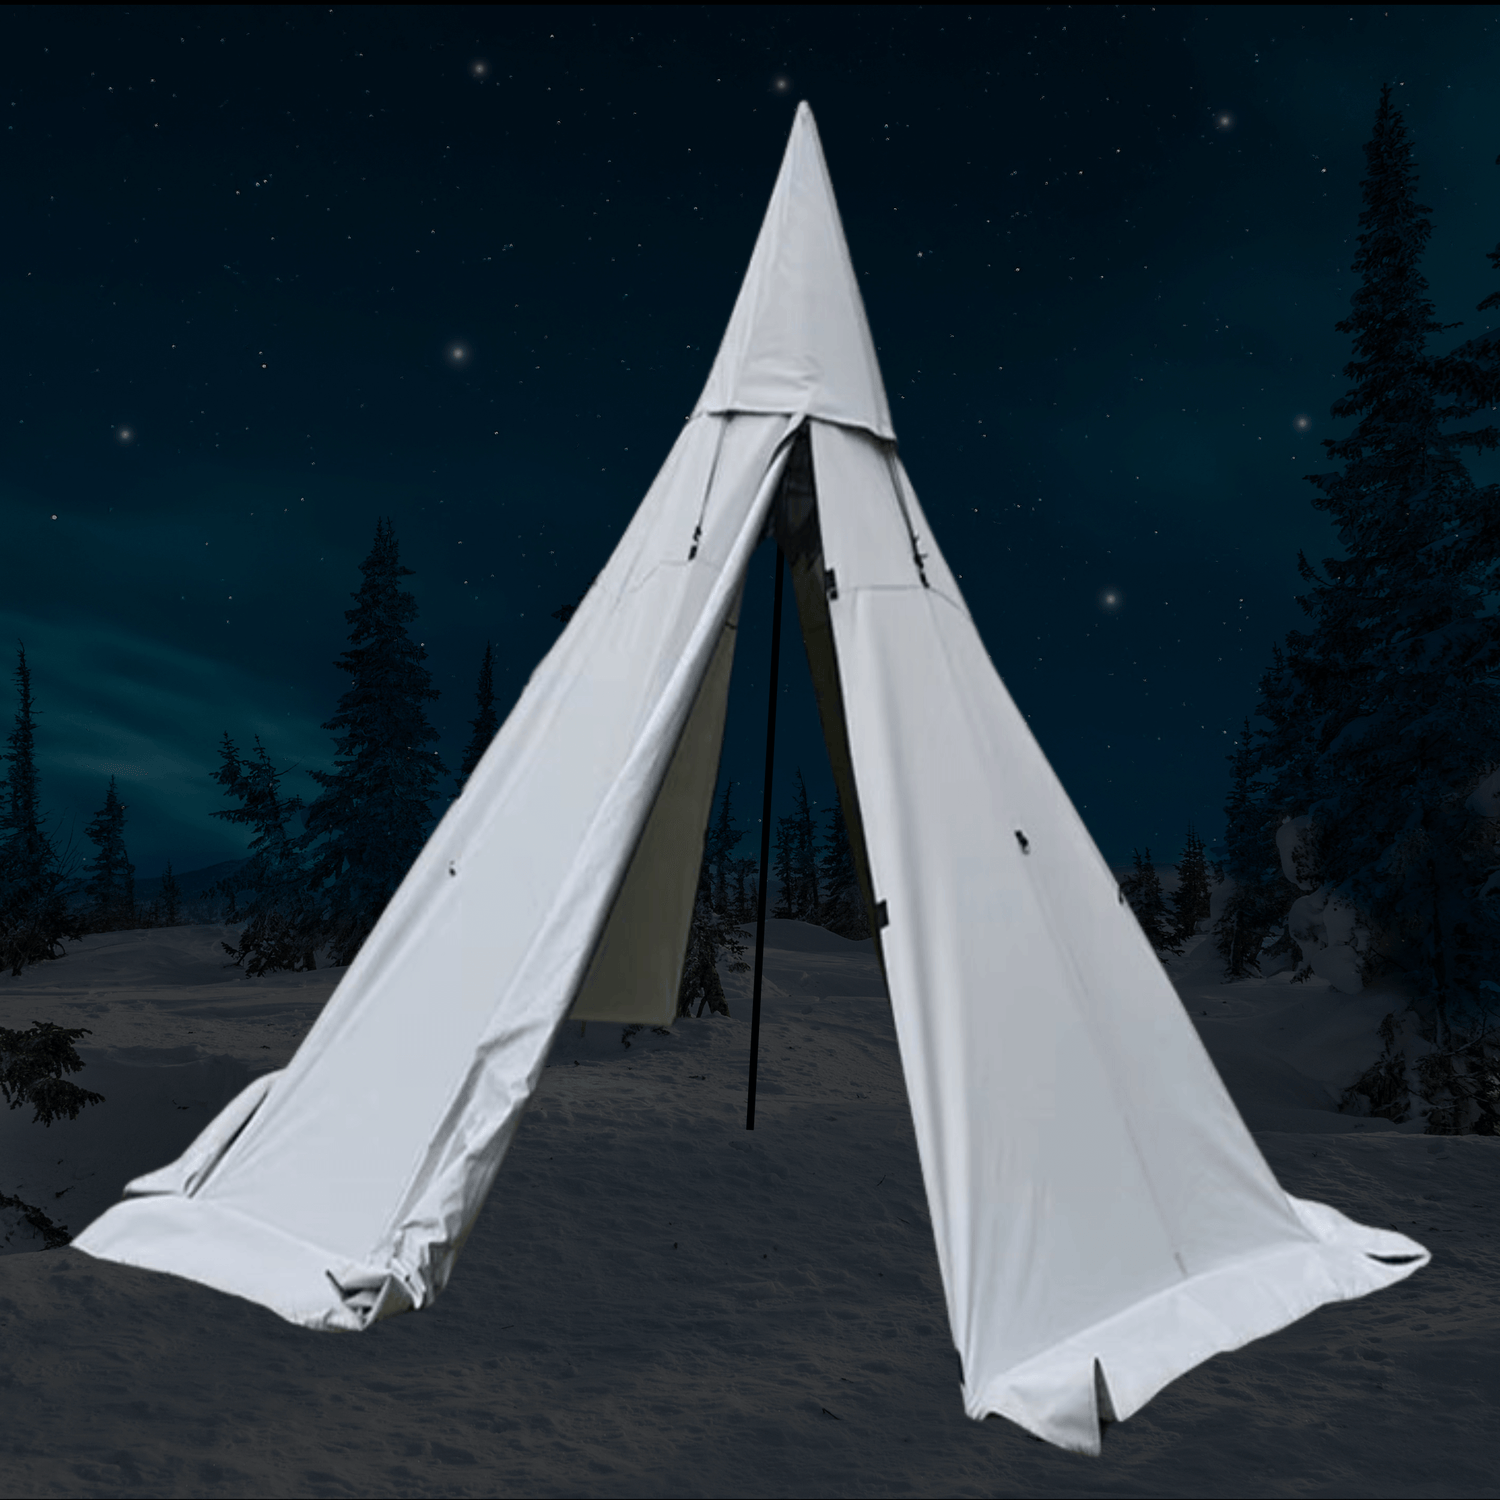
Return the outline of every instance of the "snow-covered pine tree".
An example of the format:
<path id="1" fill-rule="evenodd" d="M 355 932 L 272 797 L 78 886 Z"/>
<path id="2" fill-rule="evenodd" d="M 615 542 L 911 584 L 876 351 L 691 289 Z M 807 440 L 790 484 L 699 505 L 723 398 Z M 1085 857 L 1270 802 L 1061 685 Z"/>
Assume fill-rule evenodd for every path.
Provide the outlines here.
<path id="1" fill-rule="evenodd" d="M 868 919 L 856 872 L 852 847 L 841 806 L 837 801 L 828 814 L 828 830 L 825 836 L 820 864 L 822 877 L 822 925 L 839 935 L 851 939 L 862 939 L 869 936 Z"/>
<path id="2" fill-rule="evenodd" d="M 322 908 L 323 933 L 336 965 L 350 963 L 423 845 L 430 823 L 429 805 L 444 768 L 436 752 L 425 748 L 438 738 L 423 705 L 439 697 L 423 664 L 427 653 L 407 632 L 417 613 L 416 600 L 399 583 L 413 571 L 401 565 L 392 523 L 380 520 L 372 549 L 360 568 L 365 580 L 345 616 L 351 627 L 349 648 L 334 663 L 353 678 L 326 728 L 335 731 L 335 771 L 311 773 L 324 789 L 309 808 L 299 846 L 310 858 L 310 882 Z"/>
<path id="3" fill-rule="evenodd" d="M 16 671 L 17 709 L 7 741 L 7 775 L 0 783 L 0 966 L 18 977 L 26 965 L 63 956 L 63 939 L 81 937 L 80 920 L 69 910 L 66 895 L 69 871 L 44 826 L 35 753 L 35 708 L 24 644 L 18 646 Z"/>
<path id="4" fill-rule="evenodd" d="M 1178 867 L 1179 883 L 1171 898 L 1172 914 L 1176 940 L 1180 943 L 1196 933 L 1198 923 L 1209 916 L 1212 890 L 1203 842 L 1190 823 Z"/>
<path id="5" fill-rule="evenodd" d="M 316 969 L 315 950 L 321 939 L 322 913 L 309 888 L 308 866 L 291 825 L 304 806 L 299 796 L 283 797 L 280 784 L 286 772 L 278 771 L 258 736 L 251 756 L 242 759 L 226 731 L 221 746 L 221 767 L 212 776 L 239 805 L 210 814 L 250 832 L 249 857 L 220 887 L 231 901 L 230 921 L 244 920 L 237 947 L 223 943 L 224 951 L 251 976 L 280 971 L 300 971 Z"/>
<path id="6" fill-rule="evenodd" d="M 1233 887 L 1214 926 L 1215 946 L 1225 962 L 1225 978 L 1246 978 L 1257 969 L 1267 939 L 1284 923 L 1289 904 L 1298 894 L 1283 875 L 1273 834 L 1279 817 L 1268 813 L 1263 801 L 1263 788 L 1256 780 L 1257 750 L 1248 717 L 1229 759 L 1232 766 L 1231 788 L 1225 805 L 1226 823 L 1223 868 Z M 1281 943 L 1290 944 L 1282 933 Z"/>
<path id="7" fill-rule="evenodd" d="M 1495 764 L 1500 728 L 1500 618 L 1487 604 L 1500 589 L 1500 488 L 1475 486 L 1460 455 L 1463 448 L 1492 449 L 1500 440 L 1494 428 L 1454 433 L 1447 424 L 1470 415 L 1496 390 L 1482 358 L 1434 359 L 1425 346 L 1440 330 L 1419 265 L 1430 233 L 1427 207 L 1416 202 L 1416 174 L 1405 126 L 1386 87 L 1369 144 L 1351 316 L 1335 326 L 1353 336 L 1356 357 L 1344 370 L 1355 385 L 1332 406 L 1334 416 L 1359 418 L 1351 434 L 1323 445 L 1342 469 L 1308 477 L 1320 492 L 1314 503 L 1333 517 L 1345 556 L 1325 560 L 1322 574 L 1300 558 L 1309 628 L 1289 635 L 1286 657 L 1268 677 L 1263 709 L 1274 722 L 1260 755 L 1273 807 L 1311 816 L 1324 888 L 1353 903 L 1376 938 L 1371 961 L 1405 970 L 1438 1047 L 1456 1045 L 1483 1010 L 1483 983 L 1500 969 L 1495 919 L 1481 893 L 1493 864 L 1493 832 L 1468 802 Z"/>
<path id="8" fill-rule="evenodd" d="M 138 920 L 134 896 L 134 867 L 129 860 L 124 838 L 126 806 L 119 800 L 115 779 L 111 776 L 105 802 L 84 832 L 98 851 L 88 865 L 90 878 L 84 890 L 91 902 L 86 916 L 89 928 L 96 932 L 123 930 L 135 926 Z"/>
<path id="9" fill-rule="evenodd" d="M 456 779 L 458 791 L 461 792 L 493 739 L 498 728 L 498 719 L 494 705 L 492 644 L 487 642 L 480 666 L 476 690 L 476 715 L 470 722 L 472 732 Z"/>
<path id="10" fill-rule="evenodd" d="M 1148 846 L 1143 856 L 1139 850 L 1134 850 L 1134 872 L 1121 883 L 1121 890 L 1132 908 L 1145 935 L 1157 951 L 1180 952 L 1174 937 L 1174 928 Z"/>

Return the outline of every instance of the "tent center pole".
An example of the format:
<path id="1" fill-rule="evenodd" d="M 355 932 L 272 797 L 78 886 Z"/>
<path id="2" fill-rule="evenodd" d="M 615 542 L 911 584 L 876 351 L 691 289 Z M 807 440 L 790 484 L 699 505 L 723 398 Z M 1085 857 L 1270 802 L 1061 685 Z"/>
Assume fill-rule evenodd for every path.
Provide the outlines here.
<path id="1" fill-rule="evenodd" d="M 779 660 L 784 583 L 784 555 L 778 545 L 773 605 L 766 740 L 766 751 L 758 885 L 756 939 L 753 973 L 751 1027 L 746 1130 L 754 1130 L 761 1012 L 765 927 L 769 871 L 775 736 L 778 693 Z"/>

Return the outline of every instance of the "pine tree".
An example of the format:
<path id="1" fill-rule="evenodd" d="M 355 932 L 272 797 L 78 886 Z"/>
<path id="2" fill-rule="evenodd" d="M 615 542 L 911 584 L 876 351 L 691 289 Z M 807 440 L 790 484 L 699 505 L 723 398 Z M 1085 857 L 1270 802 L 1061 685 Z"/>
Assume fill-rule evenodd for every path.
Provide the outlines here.
<path id="1" fill-rule="evenodd" d="M 310 890 L 307 866 L 290 825 L 305 805 L 299 797 L 283 797 L 280 784 L 286 772 L 278 771 L 258 736 L 252 756 L 243 759 L 226 731 L 220 747 L 221 766 L 212 776 L 239 805 L 210 814 L 252 832 L 248 859 L 218 889 L 230 900 L 229 922 L 244 920 L 238 947 L 223 943 L 224 951 L 252 977 L 276 971 L 304 971 L 316 969 L 315 951 L 322 934 L 322 913 Z M 242 895 L 250 896 L 240 911 Z"/>
<path id="2" fill-rule="evenodd" d="M 851 939 L 862 939 L 869 936 L 867 913 L 858 882 L 852 847 L 841 806 L 837 801 L 828 816 L 829 826 L 824 841 L 824 850 L 820 863 L 822 875 L 822 925 L 839 935 Z"/>
<path id="3" fill-rule="evenodd" d="M 17 707 L 4 758 L 9 768 L 0 802 L 0 966 L 18 977 L 26 965 L 63 956 L 63 939 L 82 936 L 78 917 L 69 911 L 66 895 L 70 871 L 44 827 L 35 751 L 35 707 L 24 645 L 18 646 L 16 671 Z"/>
<path id="4" fill-rule="evenodd" d="M 498 730 L 498 718 L 494 707 L 493 674 L 493 647 L 487 642 L 479 671 L 476 693 L 476 717 L 470 721 L 472 733 L 456 779 L 459 792 L 463 789 Z"/>
<path id="5" fill-rule="evenodd" d="M 705 1009 L 728 1016 L 729 1011 L 718 969 L 722 954 L 728 953 L 730 972 L 744 972 L 749 966 L 743 961 L 744 943 L 738 928 L 740 920 L 731 901 L 732 851 L 745 834 L 732 826 L 731 797 L 733 783 L 727 783 L 718 802 L 718 815 L 707 831 L 678 1000 L 677 1015 L 690 1015 L 695 1002 L 700 1017 Z"/>
<path id="6" fill-rule="evenodd" d="M 758 898 L 758 860 L 752 856 L 745 856 L 730 861 L 732 885 L 732 904 L 731 913 L 737 923 L 742 924 L 755 918 Z"/>
<path id="7" fill-rule="evenodd" d="M 182 892 L 173 872 L 171 862 L 168 861 L 163 875 L 158 901 L 158 920 L 162 926 L 182 925 Z"/>
<path id="8" fill-rule="evenodd" d="M 122 930 L 136 926 L 137 916 L 134 895 L 134 867 L 129 860 L 124 838 L 126 806 L 119 800 L 115 779 L 112 775 L 103 805 L 84 832 L 98 850 L 89 867 L 92 873 L 84 892 L 92 899 L 87 918 L 91 930 L 98 932 Z"/>
<path id="9" fill-rule="evenodd" d="M 1211 886 L 1204 845 L 1191 823 L 1187 832 L 1184 849 L 1178 867 L 1179 883 L 1171 898 L 1175 937 L 1179 944 L 1196 933 L 1198 923 L 1210 916 Z"/>
<path id="10" fill-rule="evenodd" d="M 802 774 L 798 769 L 793 811 L 779 819 L 776 836 L 777 852 L 776 874 L 781 888 L 780 900 L 774 914 L 814 924 L 820 922 L 822 905 L 819 874 L 817 828 Z"/>
<path id="11" fill-rule="evenodd" d="M 774 836 L 774 850 L 772 870 L 779 890 L 779 896 L 770 913 L 774 918 L 795 919 L 798 913 L 797 900 L 799 893 L 797 850 L 797 832 L 795 820 L 791 815 L 779 817 Z"/>
<path id="12" fill-rule="evenodd" d="M 726 783 L 719 805 L 718 815 L 709 832 L 705 848 L 705 866 L 709 872 L 711 907 L 718 914 L 738 920 L 734 871 L 737 863 L 731 853 L 744 837 L 744 831 L 733 828 L 731 805 L 732 783 Z"/>
<path id="13" fill-rule="evenodd" d="M 18 644 L 16 675 L 17 710 L 8 739 L 8 753 L 4 756 L 10 767 L 5 781 L 6 801 L 4 820 L 7 862 L 14 861 L 19 871 L 37 870 L 44 862 L 47 840 L 42 825 L 38 775 L 35 760 L 35 707 L 24 644 Z"/>
<path id="14" fill-rule="evenodd" d="M 360 566 L 365 580 L 345 618 L 351 624 L 350 647 L 334 663 L 354 679 L 325 728 L 335 731 L 336 771 L 311 773 L 324 789 L 308 811 L 301 846 L 311 857 L 310 884 L 322 902 L 324 931 L 336 965 L 350 963 L 422 847 L 430 824 L 429 804 L 444 768 L 435 751 L 424 748 L 439 737 L 426 718 L 424 704 L 439 697 L 424 666 L 426 652 L 406 631 L 417 615 L 416 599 L 399 584 L 411 571 L 399 562 L 397 542 L 389 520 L 378 523 L 372 551 Z"/>
<path id="15" fill-rule="evenodd" d="M 712 880 L 706 859 L 701 867 L 678 998 L 677 1016 L 691 1015 L 696 1001 L 696 1015 L 701 1016 L 705 1008 L 724 1017 L 730 1014 L 718 968 L 722 956 L 727 955 L 730 972 L 745 972 L 749 967 L 743 958 L 745 944 L 738 925 L 733 917 L 715 909 L 712 902 Z"/>
<path id="16" fill-rule="evenodd" d="M 1321 573 L 1301 557 L 1309 630 L 1290 634 L 1285 657 L 1268 677 L 1263 708 L 1274 721 L 1261 758 L 1271 807 L 1311 816 L 1319 864 L 1314 877 L 1357 907 L 1388 961 L 1405 970 L 1442 1041 L 1456 1021 L 1481 1009 L 1480 987 L 1500 961 L 1495 919 L 1479 894 L 1494 862 L 1493 832 L 1467 806 L 1468 795 L 1492 767 L 1500 728 L 1500 620 L 1486 603 L 1500 588 L 1500 487 L 1477 488 L 1462 461 L 1461 449 L 1496 447 L 1495 429 L 1456 433 L 1444 429 L 1496 393 L 1481 341 L 1472 341 L 1464 358 L 1434 359 L 1425 352 L 1429 336 L 1440 332 L 1419 266 L 1430 232 L 1427 207 L 1416 202 L 1415 173 L 1404 123 L 1385 88 L 1370 143 L 1351 316 L 1335 326 L 1354 337 L 1355 358 L 1344 370 L 1355 386 L 1333 405 L 1334 416 L 1359 418 L 1353 433 L 1323 445 L 1342 469 L 1308 477 L 1320 492 L 1315 504 L 1333 517 L 1344 556 L 1325 560 Z"/>
<path id="17" fill-rule="evenodd" d="M 1273 834 L 1280 817 L 1268 812 L 1263 800 L 1264 789 L 1256 779 L 1257 751 L 1248 717 L 1229 760 L 1233 767 L 1231 787 L 1225 807 L 1226 819 L 1224 872 L 1234 885 L 1214 926 L 1215 946 L 1225 961 L 1225 978 L 1246 978 L 1257 968 L 1266 941 L 1284 920 L 1289 905 L 1297 893 L 1283 875 Z M 1283 933 L 1281 943 L 1290 946 Z"/>
<path id="18" fill-rule="evenodd" d="M 1134 872 L 1121 883 L 1121 890 L 1134 912 L 1143 932 L 1157 951 L 1179 952 L 1158 875 L 1151 860 L 1149 846 L 1143 856 L 1139 850 L 1134 851 Z"/>
<path id="19" fill-rule="evenodd" d="M 217 770 L 210 773 L 211 778 L 220 784 L 226 795 L 237 796 L 243 803 L 249 795 L 246 773 L 237 748 L 226 729 L 219 746 L 220 764 Z M 249 881 L 239 878 L 246 865 L 242 863 L 238 868 L 212 886 L 207 894 L 222 898 L 226 904 L 223 913 L 223 921 L 233 924 L 242 920 L 240 896 L 243 891 L 254 891 Z M 249 820 L 235 814 L 230 820 L 238 823 Z M 225 815 L 214 811 L 210 816 L 217 817 Z"/>

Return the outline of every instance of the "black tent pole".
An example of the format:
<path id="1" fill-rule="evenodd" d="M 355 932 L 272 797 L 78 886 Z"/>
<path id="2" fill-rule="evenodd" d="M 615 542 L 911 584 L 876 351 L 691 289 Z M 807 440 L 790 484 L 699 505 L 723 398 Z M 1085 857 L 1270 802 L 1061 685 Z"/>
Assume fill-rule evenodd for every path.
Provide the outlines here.
<path id="1" fill-rule="evenodd" d="M 775 735 L 784 577 L 784 557 L 778 545 L 773 608 L 766 742 L 766 752 L 757 908 L 756 940 L 753 975 L 750 1052 L 746 1130 L 755 1129 L 755 1113 L 767 895 L 768 887 Z"/>

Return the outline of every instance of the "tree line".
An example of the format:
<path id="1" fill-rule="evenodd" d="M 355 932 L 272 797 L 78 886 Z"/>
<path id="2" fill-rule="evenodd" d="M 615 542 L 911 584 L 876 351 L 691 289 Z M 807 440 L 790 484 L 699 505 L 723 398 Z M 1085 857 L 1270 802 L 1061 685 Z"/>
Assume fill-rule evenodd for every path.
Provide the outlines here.
<path id="1" fill-rule="evenodd" d="M 327 725 L 334 734 L 334 770 L 311 772 L 322 791 L 309 805 L 282 790 L 284 776 L 258 739 L 244 755 L 226 731 L 214 776 L 232 805 L 214 814 L 249 834 L 249 859 L 228 879 L 205 894 L 218 900 L 217 918 L 245 924 L 230 955 L 250 973 L 313 967 L 319 951 L 338 965 L 349 962 L 420 849 L 433 822 L 430 806 L 445 768 L 430 745 L 438 736 L 426 717 L 426 704 L 438 696 L 424 665 L 425 649 L 408 634 L 416 612 L 392 526 L 381 520 L 369 555 L 360 566 L 364 581 L 345 617 L 350 627 L 348 648 L 335 662 L 352 680 Z M 83 831 L 92 848 L 88 858 L 50 832 L 42 806 L 35 742 L 37 712 L 24 645 L 20 646 L 15 675 L 17 702 L 0 789 L 0 961 L 15 975 L 31 964 L 62 956 L 65 942 L 94 932 L 179 923 L 187 914 L 187 900 L 169 864 L 152 903 L 138 903 L 125 837 L 127 808 L 112 777 L 99 810 Z M 478 710 L 458 778 L 460 789 L 495 733 L 492 653 L 487 646 L 481 666 Z"/>
<path id="2" fill-rule="evenodd" d="M 1210 917 L 1213 886 L 1224 879 L 1222 867 L 1207 860 L 1205 845 L 1190 823 L 1178 867 L 1178 884 L 1168 899 L 1164 892 L 1149 849 L 1133 851 L 1133 871 L 1120 882 L 1121 893 L 1133 910 L 1147 938 L 1159 953 L 1181 954 L 1185 940 L 1198 932 Z"/>
<path id="3" fill-rule="evenodd" d="M 1214 931 L 1228 978 L 1263 972 L 1268 960 L 1293 966 L 1296 980 L 1336 963 L 1365 982 L 1397 975 L 1411 1003 L 1384 1022 L 1382 1058 L 1351 1088 L 1345 1103 L 1400 1121 L 1422 1109 L 1429 1133 L 1495 1132 L 1500 1125 L 1500 1052 L 1494 1020 L 1500 977 L 1500 485 L 1476 483 L 1465 457 L 1500 447 L 1500 430 L 1470 421 L 1500 403 L 1500 332 L 1488 331 L 1439 356 L 1429 351 L 1429 339 L 1459 325 L 1438 323 L 1421 268 L 1433 210 L 1417 201 L 1417 172 L 1408 132 L 1386 86 L 1368 145 L 1351 311 L 1335 328 L 1352 336 L 1351 388 L 1331 406 L 1334 417 L 1358 419 L 1349 435 L 1322 443 L 1335 468 L 1306 477 L 1318 492 L 1312 503 L 1335 522 L 1341 554 L 1316 565 L 1298 554 L 1305 624 L 1276 646 L 1260 684 L 1256 728 L 1247 719 L 1231 758 L 1223 868 L 1234 884 Z M 1499 290 L 1477 304 L 1480 311 L 1500 310 Z M 1500 245 L 1486 257 L 1500 272 Z"/>
<path id="4" fill-rule="evenodd" d="M 184 897 L 168 863 L 156 898 L 142 906 L 135 901 L 133 870 L 124 843 L 125 806 L 111 777 L 103 803 L 84 831 L 95 852 L 88 860 L 50 833 L 42 807 L 35 749 L 36 709 L 25 646 L 19 645 L 14 676 L 17 706 L 4 757 L 8 773 L 0 781 L 0 967 L 18 976 L 27 965 L 62 955 L 64 940 L 80 938 L 88 932 L 177 923 L 183 919 Z"/>
<path id="5" fill-rule="evenodd" d="M 718 794 L 705 843 L 678 1002 L 678 1014 L 729 1013 L 719 972 L 720 961 L 732 972 L 746 971 L 744 926 L 758 917 L 759 861 L 735 852 L 746 831 L 733 826 L 731 782 Z M 813 813 L 801 770 L 797 770 L 793 812 L 779 818 L 775 834 L 775 898 L 768 915 L 819 925 L 854 941 L 869 936 L 869 922 L 857 881 L 853 852 L 841 806 L 837 802 L 821 818 Z"/>

